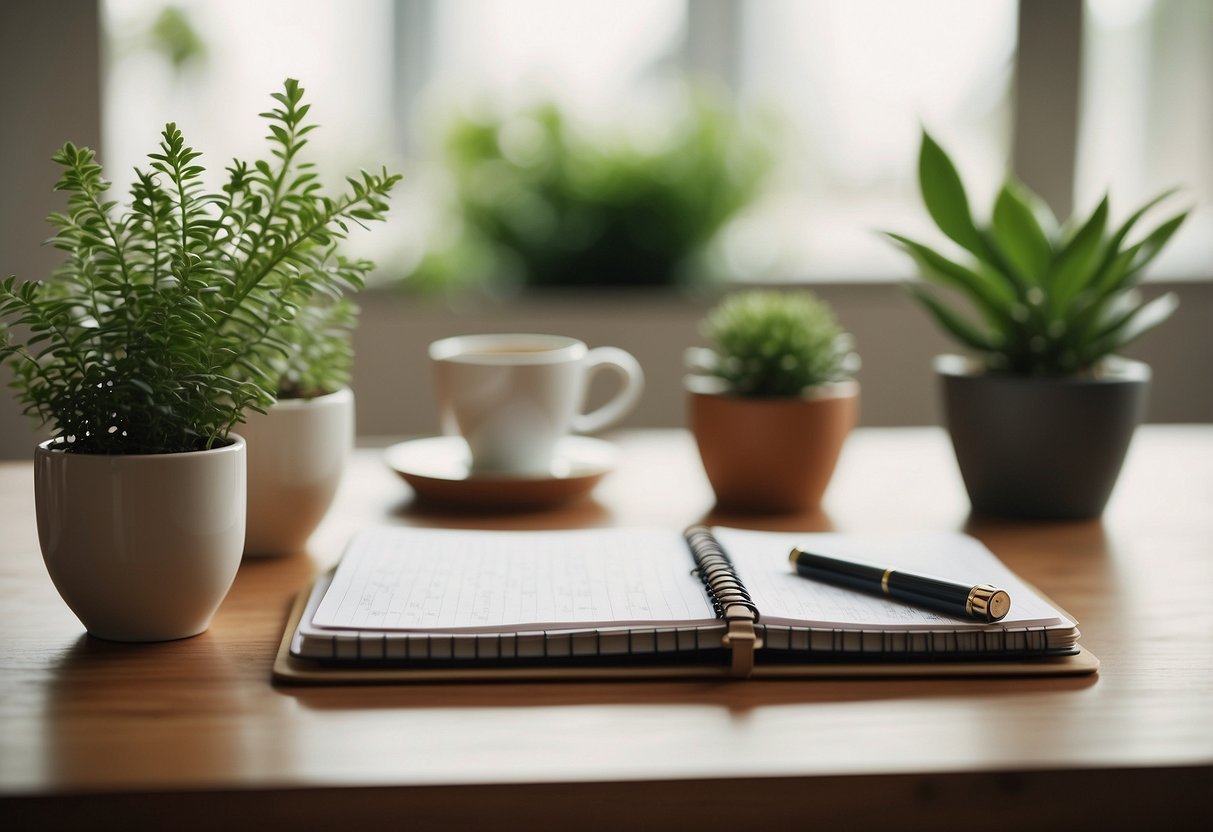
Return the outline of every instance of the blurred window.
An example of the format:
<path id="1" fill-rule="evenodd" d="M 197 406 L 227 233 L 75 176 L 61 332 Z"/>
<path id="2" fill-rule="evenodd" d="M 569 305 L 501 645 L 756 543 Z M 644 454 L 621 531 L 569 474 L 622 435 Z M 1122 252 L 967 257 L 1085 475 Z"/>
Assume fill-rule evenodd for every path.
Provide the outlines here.
<path id="1" fill-rule="evenodd" d="M 782 261 L 769 266 L 779 278 L 866 278 L 908 274 L 912 266 L 873 232 L 877 228 L 915 231 L 929 228 L 916 185 L 920 125 L 926 125 L 949 150 L 960 169 L 976 211 L 989 207 L 1010 157 L 1010 92 L 1015 48 L 1016 8 L 1015 0 L 936 0 L 930 3 L 909 3 L 899 0 L 766 0 L 744 4 L 739 87 L 743 98 L 773 104 L 790 122 L 777 201 L 771 202 L 760 226 L 778 238 L 754 250 L 783 249 Z"/>
<path id="2" fill-rule="evenodd" d="M 462 102 L 476 96 L 491 96 L 499 105 L 509 108 L 526 106 L 538 99 L 553 100 L 585 119 L 608 120 L 627 111 L 634 97 L 645 92 L 650 81 L 664 81 L 677 70 L 675 61 L 683 34 L 686 9 L 684 0 L 442 0 L 433 5 L 430 80 L 435 97 L 451 97 Z"/>
<path id="3" fill-rule="evenodd" d="M 718 248 L 729 273 L 741 280 L 885 279 L 909 275 L 912 266 L 873 232 L 883 227 L 932 236 L 918 196 L 915 167 L 920 124 L 933 130 L 956 159 L 979 217 L 984 215 L 1011 159 L 1017 0 L 587 0 L 256 0 L 102 0 L 108 62 L 105 81 L 102 162 L 123 190 L 166 120 L 175 120 L 204 159 L 218 173 L 231 157 L 260 155 L 264 128 L 255 117 L 286 76 L 302 79 L 322 129 L 313 135 L 312 157 L 330 178 L 385 160 L 408 175 L 395 201 L 391 232 L 353 239 L 357 253 L 377 258 L 395 274 L 407 271 L 442 218 L 435 207 L 452 198 L 435 151 L 443 124 L 487 106 L 505 112 L 552 100 L 578 119 L 611 130 L 645 131 L 669 120 L 668 95 L 688 75 L 735 96 L 740 105 L 777 114 L 779 157 L 769 193 L 724 230 Z M 1086 0 L 1079 132 L 1077 163 L 1073 186 L 1078 211 L 1087 210 L 1107 187 L 1121 216 L 1164 187 L 1182 183 L 1201 211 L 1164 254 L 1154 274 L 1209 276 L 1213 236 L 1213 5 L 1204 0 Z"/>
<path id="4" fill-rule="evenodd" d="M 360 0 L 356 3 L 337 3 L 326 0 L 173 0 L 103 0 L 107 63 L 103 93 L 103 163 L 117 185 L 131 182 L 130 168 L 144 164 L 165 122 L 175 121 L 189 143 L 203 152 L 208 173 L 226 166 L 232 157 L 251 158 L 264 154 L 265 122 L 255 117 L 273 104 L 269 97 L 289 76 L 302 81 L 320 128 L 311 136 L 310 154 L 330 176 L 339 172 L 325 169 L 377 158 L 392 147 L 392 115 L 388 107 L 392 80 L 392 3 L 388 0 Z"/>
<path id="5" fill-rule="evenodd" d="M 1087 0 L 1085 7 L 1082 88 L 1075 188 L 1076 207 L 1088 209 L 1109 191 L 1113 212 L 1123 217 L 1165 188 L 1182 185 L 1181 196 L 1172 200 L 1175 206 L 1194 205 L 1196 210 L 1153 266 L 1153 275 L 1171 278 L 1209 278 L 1213 259 L 1213 4 L 1205 0 Z"/>

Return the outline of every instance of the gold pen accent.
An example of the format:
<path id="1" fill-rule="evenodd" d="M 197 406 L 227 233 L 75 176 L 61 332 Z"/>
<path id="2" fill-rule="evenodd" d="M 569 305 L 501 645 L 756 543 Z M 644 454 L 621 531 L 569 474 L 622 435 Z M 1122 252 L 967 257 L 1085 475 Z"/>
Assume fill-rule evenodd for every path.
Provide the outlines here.
<path id="1" fill-rule="evenodd" d="M 881 587 L 883 595 L 889 595 L 889 580 L 890 576 L 894 570 L 890 569 L 886 569 L 883 574 L 881 580 Z"/>
<path id="2" fill-rule="evenodd" d="M 972 616 L 982 618 L 991 621 L 997 621 L 1005 617 L 1010 608 L 1010 598 L 1007 592 L 987 584 L 980 584 L 971 588 L 966 603 L 966 613 Z"/>

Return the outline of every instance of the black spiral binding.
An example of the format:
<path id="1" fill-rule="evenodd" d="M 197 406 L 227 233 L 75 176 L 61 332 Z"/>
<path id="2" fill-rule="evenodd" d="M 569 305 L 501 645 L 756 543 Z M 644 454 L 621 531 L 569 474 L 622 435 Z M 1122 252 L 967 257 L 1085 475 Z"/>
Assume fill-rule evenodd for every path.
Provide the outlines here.
<path id="1" fill-rule="evenodd" d="M 726 619 L 729 606 L 741 605 L 751 611 L 755 623 L 759 618 L 759 611 L 746 588 L 736 573 L 733 563 L 715 538 L 710 529 L 704 526 L 692 526 L 685 531 L 684 535 L 697 564 L 694 572 L 703 582 L 718 617 Z"/>
<path id="2" fill-rule="evenodd" d="M 760 613 L 735 570 L 734 565 L 709 529 L 703 526 L 693 526 L 684 533 L 697 565 L 695 572 L 702 581 L 715 609 L 716 615 L 727 622 L 728 631 L 721 637 L 721 645 L 730 651 L 730 675 L 743 679 L 751 675 L 755 666 L 755 651 L 762 647 L 762 640 L 755 628 Z"/>

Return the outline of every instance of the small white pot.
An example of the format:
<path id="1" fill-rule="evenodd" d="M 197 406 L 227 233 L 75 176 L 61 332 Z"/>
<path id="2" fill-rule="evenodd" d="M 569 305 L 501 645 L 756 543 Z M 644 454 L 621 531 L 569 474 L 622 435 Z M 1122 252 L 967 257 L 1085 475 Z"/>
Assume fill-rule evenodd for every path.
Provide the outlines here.
<path id="1" fill-rule="evenodd" d="M 328 511 L 338 486 L 354 438 L 354 398 L 349 388 L 311 399 L 281 399 L 264 414 L 249 411 L 241 431 L 247 442 L 248 464 L 248 515 L 245 554 L 251 556 L 283 554 L 303 551 L 307 541 Z"/>
<path id="2" fill-rule="evenodd" d="M 55 587 L 92 636 L 119 641 L 162 641 L 188 637 L 204 632 L 231 585 L 239 566 L 245 529 L 245 444 L 233 434 L 231 444 L 205 451 L 152 455 L 89 455 L 53 450 L 49 440 L 36 448 L 34 475 L 38 534 L 45 563 Z"/>

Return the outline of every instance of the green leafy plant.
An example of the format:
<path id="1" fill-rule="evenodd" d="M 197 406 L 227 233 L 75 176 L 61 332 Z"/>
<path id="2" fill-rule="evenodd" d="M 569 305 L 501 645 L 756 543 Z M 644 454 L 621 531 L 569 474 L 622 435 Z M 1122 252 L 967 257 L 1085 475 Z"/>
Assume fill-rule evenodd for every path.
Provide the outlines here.
<path id="1" fill-rule="evenodd" d="M 490 118 L 462 118 L 451 124 L 445 139 L 445 155 L 457 196 L 457 214 L 463 233 L 453 245 L 431 251 L 411 281 L 418 286 L 441 286 L 466 279 L 470 268 L 485 282 L 513 282 L 530 286 L 644 286 L 676 283 L 727 221 L 754 199 L 771 165 L 770 147 L 754 126 L 702 95 L 688 99 L 686 118 L 674 120 L 666 139 L 641 147 L 600 131 L 579 131 L 561 109 L 550 103 L 515 114 Z"/>
<path id="2" fill-rule="evenodd" d="M 357 322 L 358 308 L 347 297 L 335 300 L 312 303 L 302 308 L 297 317 L 279 327 L 276 336 L 289 346 L 286 353 L 272 358 L 271 369 L 276 380 L 276 399 L 311 398 L 335 392 L 349 383 L 353 362 L 352 331 Z"/>
<path id="3" fill-rule="evenodd" d="M 1145 303 L 1136 288 L 1143 271 L 1183 223 L 1188 211 L 1179 212 L 1131 244 L 1127 239 L 1144 214 L 1174 192 L 1165 192 L 1142 206 L 1116 228 L 1109 224 L 1109 203 L 1106 195 L 1089 217 L 1060 227 L 1040 199 L 1011 178 L 998 193 L 988 225 L 975 224 L 959 173 L 944 150 L 924 130 L 919 160 L 919 180 L 925 206 L 939 229 L 965 252 L 964 259 L 953 259 L 915 240 L 893 232 L 887 235 L 916 261 L 922 275 L 934 288 L 911 284 L 906 288 L 943 329 L 963 345 L 982 354 L 989 369 L 1018 374 L 1073 374 L 1092 370 L 1104 358 L 1167 319 L 1178 304 L 1172 292 Z M 976 315 L 961 311 L 939 293 L 936 287 L 944 287 L 966 298 Z"/>
<path id="4" fill-rule="evenodd" d="M 180 7 L 169 5 L 163 7 L 152 22 L 145 36 L 148 47 L 166 58 L 174 71 L 179 72 L 191 63 L 200 63 L 206 59 L 208 52 L 206 43 L 187 12 Z"/>
<path id="5" fill-rule="evenodd" d="M 797 396 L 807 388 L 843 380 L 858 370 L 858 358 L 853 350 L 851 337 L 843 331 L 830 307 L 810 291 L 781 292 L 770 290 L 750 290 L 727 296 L 706 317 L 700 328 L 712 347 L 707 350 L 693 350 L 687 358 L 694 373 L 719 378 L 733 394 L 748 396 Z"/>
<path id="6" fill-rule="evenodd" d="M 304 121 L 309 109 L 298 82 L 288 79 L 267 119 L 271 160 L 233 161 L 220 194 L 204 192 L 199 153 L 186 145 L 176 125 L 168 124 L 146 170 L 137 170 L 128 208 L 106 198 L 108 186 L 91 150 L 66 144 L 53 158 L 64 170 L 56 188 L 70 193 L 67 211 L 50 217 L 57 230 L 51 244 L 67 253 L 67 260 L 47 281 L 18 284 L 13 276 L 0 283 L 0 318 L 10 321 L 0 334 L 0 357 L 15 370 L 14 386 L 27 411 L 51 426 L 66 451 L 108 454 L 180 452 L 204 448 L 224 439 L 246 409 L 269 406 L 279 379 L 273 368 L 295 348 L 286 339 L 302 306 L 361 285 L 370 263 L 343 259 L 335 250 L 351 224 L 384 219 L 387 195 L 399 178 L 385 171 L 348 178 L 348 190 L 334 199 L 322 194 L 313 166 L 297 158 L 314 126 Z"/>

